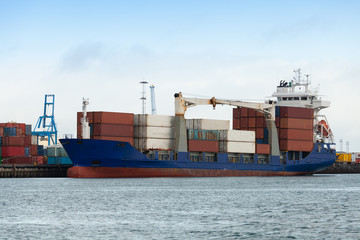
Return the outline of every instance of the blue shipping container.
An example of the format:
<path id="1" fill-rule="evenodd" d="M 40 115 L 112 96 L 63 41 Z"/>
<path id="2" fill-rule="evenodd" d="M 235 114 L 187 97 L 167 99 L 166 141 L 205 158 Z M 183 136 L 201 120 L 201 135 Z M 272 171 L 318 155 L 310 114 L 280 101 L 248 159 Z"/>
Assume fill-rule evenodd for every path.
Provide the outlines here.
<path id="1" fill-rule="evenodd" d="M 31 125 L 25 125 L 25 134 L 26 136 L 31 135 Z"/>
<path id="2" fill-rule="evenodd" d="M 50 164 L 72 164 L 72 163 L 69 157 L 48 157 L 47 163 Z"/>
<path id="3" fill-rule="evenodd" d="M 44 152 L 43 145 L 38 145 L 37 148 L 37 155 L 40 156 L 44 156 Z"/>
<path id="4" fill-rule="evenodd" d="M 0 146 L 2 146 L 2 137 L 0 137 Z"/>
<path id="5" fill-rule="evenodd" d="M 280 108 L 281 107 L 277 106 L 275 108 L 275 116 L 278 117 L 280 116 Z"/>
<path id="6" fill-rule="evenodd" d="M 188 139 L 191 140 L 210 140 L 219 141 L 219 131 L 217 130 L 207 130 L 193 129 L 189 129 L 188 132 Z"/>
<path id="7" fill-rule="evenodd" d="M 30 156 L 30 154 L 29 147 L 25 147 L 25 156 L 28 156 L 26 157 Z"/>

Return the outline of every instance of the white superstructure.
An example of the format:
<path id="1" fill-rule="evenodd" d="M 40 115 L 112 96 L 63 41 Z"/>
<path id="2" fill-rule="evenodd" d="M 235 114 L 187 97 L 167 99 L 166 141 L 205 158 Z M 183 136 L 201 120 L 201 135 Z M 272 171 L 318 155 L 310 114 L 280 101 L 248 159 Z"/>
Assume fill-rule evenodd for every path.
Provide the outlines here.
<path id="1" fill-rule="evenodd" d="M 330 101 L 321 99 L 321 98 L 318 94 L 318 89 L 311 89 L 311 82 L 309 78 L 310 75 L 305 75 L 306 79 L 303 79 L 300 68 L 294 71 L 295 75 L 292 80 L 288 82 L 284 80 L 281 80 L 279 86 L 277 86 L 277 91 L 272 94 L 272 98 L 276 98 L 276 105 L 278 106 L 297 107 L 310 108 L 314 109 L 314 141 L 322 140 L 328 142 L 334 142 L 333 135 L 329 127 L 328 121 L 324 115 L 320 115 L 319 112 L 322 109 L 330 107 Z"/>

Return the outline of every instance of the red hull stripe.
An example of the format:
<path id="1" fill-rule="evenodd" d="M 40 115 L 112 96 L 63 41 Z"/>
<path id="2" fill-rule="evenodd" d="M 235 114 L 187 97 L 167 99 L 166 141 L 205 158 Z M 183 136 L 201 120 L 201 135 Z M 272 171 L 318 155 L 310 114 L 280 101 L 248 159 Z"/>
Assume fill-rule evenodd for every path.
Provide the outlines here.
<path id="1" fill-rule="evenodd" d="M 294 172 L 272 171 L 239 170 L 227 170 L 205 169 L 190 169 L 168 168 L 129 168 L 117 167 L 113 168 L 109 167 L 83 167 L 75 166 L 68 169 L 67 174 L 68 177 L 77 178 L 131 178 L 154 177 L 222 177 L 245 176 L 291 176 L 302 175 L 309 174 L 306 172 Z"/>

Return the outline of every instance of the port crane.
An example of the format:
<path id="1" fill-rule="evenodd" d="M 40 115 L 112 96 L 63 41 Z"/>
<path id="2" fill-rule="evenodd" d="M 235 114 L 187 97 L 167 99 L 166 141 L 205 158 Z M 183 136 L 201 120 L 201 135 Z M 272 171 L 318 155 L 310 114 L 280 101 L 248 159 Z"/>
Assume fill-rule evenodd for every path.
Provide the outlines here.
<path id="1" fill-rule="evenodd" d="M 215 110 L 216 105 L 228 105 L 233 106 L 250 108 L 262 113 L 265 115 L 267 127 L 269 131 L 269 140 L 271 152 L 271 155 L 276 156 L 280 156 L 279 144 L 277 130 L 275 123 L 275 102 L 269 100 L 268 103 L 261 103 L 240 101 L 228 100 L 221 100 L 214 97 L 210 99 L 198 98 L 185 98 L 181 92 L 174 94 L 175 100 L 175 127 L 176 135 L 175 150 L 178 152 L 187 152 L 187 143 L 186 126 L 184 114 L 188 108 L 193 107 L 199 105 L 212 105 Z"/>
<path id="2" fill-rule="evenodd" d="M 54 113 L 55 95 L 53 94 L 46 94 L 45 97 L 44 110 L 44 112 L 43 116 L 40 116 L 31 134 L 37 136 L 37 140 L 39 143 L 39 137 L 40 139 L 41 140 L 47 140 L 49 145 L 53 144 L 57 144 L 57 130 L 54 118 Z"/>

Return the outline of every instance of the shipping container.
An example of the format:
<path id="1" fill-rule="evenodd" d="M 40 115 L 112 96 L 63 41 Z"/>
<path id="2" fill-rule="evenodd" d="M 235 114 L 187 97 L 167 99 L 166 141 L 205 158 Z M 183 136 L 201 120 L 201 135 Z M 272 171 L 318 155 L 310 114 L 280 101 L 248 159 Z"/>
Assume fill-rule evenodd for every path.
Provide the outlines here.
<path id="1" fill-rule="evenodd" d="M 38 137 L 36 135 L 32 135 L 31 138 L 31 145 L 38 145 Z"/>
<path id="2" fill-rule="evenodd" d="M 311 119 L 307 119 L 289 118 L 280 118 L 280 128 L 298 129 L 313 129 L 313 120 Z"/>
<path id="3" fill-rule="evenodd" d="M 240 109 L 240 113 L 241 117 L 248 117 L 248 108 L 245 107 L 241 107 Z"/>
<path id="4" fill-rule="evenodd" d="M 44 152 L 43 145 L 37 145 L 37 155 L 40 156 L 44 156 Z"/>
<path id="5" fill-rule="evenodd" d="M 159 149 L 160 150 L 170 150 L 174 149 L 175 140 L 173 139 L 164 139 L 144 138 L 135 138 L 135 143 L 134 141 L 135 147 L 136 149 L 143 150 Z"/>
<path id="6" fill-rule="evenodd" d="M 2 140 L 2 146 L 19 146 L 24 147 L 25 145 L 25 137 L 15 136 L 11 136 L 13 137 L 3 137 Z"/>
<path id="7" fill-rule="evenodd" d="M 14 164 L 29 165 L 33 165 L 33 162 L 31 157 L 15 157 L 11 158 L 3 159 L 3 164 Z"/>
<path id="8" fill-rule="evenodd" d="M 256 126 L 256 118 L 254 117 L 249 117 L 248 120 L 248 127 L 251 128 L 255 128 Z"/>
<path id="9" fill-rule="evenodd" d="M 220 140 L 223 141 L 228 141 L 249 142 L 255 142 L 255 133 L 254 131 L 236 130 L 220 130 Z"/>
<path id="10" fill-rule="evenodd" d="M 72 164 L 71 159 L 68 157 L 48 157 L 47 160 L 47 164 L 53 165 L 54 164 Z"/>
<path id="11" fill-rule="evenodd" d="M 255 153 L 255 142 L 233 142 L 225 141 L 220 141 L 219 146 L 219 148 L 220 152 L 229 153 Z"/>
<path id="12" fill-rule="evenodd" d="M 280 129 L 279 134 L 280 132 L 280 137 L 278 137 L 282 140 L 288 140 L 286 139 L 293 140 L 297 140 L 312 141 L 313 139 L 313 130 L 299 129 Z"/>
<path id="13" fill-rule="evenodd" d="M 248 117 L 255 117 L 256 115 L 256 110 L 254 109 L 249 108 L 248 111 Z"/>
<path id="14" fill-rule="evenodd" d="M 93 136 L 92 139 L 106 140 L 115 141 L 127 142 L 131 144 L 133 147 L 134 145 L 134 138 L 132 137 L 119 137 L 103 136 Z"/>
<path id="15" fill-rule="evenodd" d="M 280 150 L 283 151 L 303 151 L 308 152 L 312 151 L 313 147 L 314 146 L 313 141 L 309 141 L 293 140 L 280 140 Z"/>
<path id="16" fill-rule="evenodd" d="M 128 113 L 108 112 L 93 112 L 93 120 L 95 124 L 110 124 L 129 125 L 134 125 L 134 114 L 132 113 Z"/>
<path id="17" fill-rule="evenodd" d="M 188 129 L 194 129 L 213 130 L 229 130 L 230 128 L 230 121 L 228 120 L 223 120 L 205 119 L 186 119 L 186 125 Z"/>
<path id="18" fill-rule="evenodd" d="M 246 118 L 241 118 L 240 121 L 240 129 L 244 130 L 248 129 L 248 119 Z"/>
<path id="19" fill-rule="evenodd" d="M 220 139 L 219 132 L 218 130 L 207 130 L 193 129 L 189 129 L 188 132 L 188 139 L 191 140 L 208 140 L 217 141 Z M 222 129 L 221 131 L 223 131 Z M 225 131 L 227 131 L 226 129 Z"/>
<path id="20" fill-rule="evenodd" d="M 2 149 L 2 155 L 3 157 L 20 156 L 25 156 L 25 147 L 21 147 L 7 146 L 3 146 Z"/>
<path id="21" fill-rule="evenodd" d="M 136 114 L 134 117 L 135 120 L 134 121 L 135 126 L 144 126 L 163 127 L 174 127 L 174 116 L 166 115 L 158 115 L 140 114 Z"/>
<path id="22" fill-rule="evenodd" d="M 138 126 L 140 127 L 135 127 L 135 132 L 134 136 L 137 138 L 166 138 L 164 139 L 171 138 L 171 139 L 175 138 L 175 128 L 171 127 L 163 127 L 145 126 Z"/>
<path id="23" fill-rule="evenodd" d="M 94 124 L 93 131 L 93 135 L 96 136 L 109 136 L 128 137 L 134 137 L 134 125 L 126 125 L 106 124 Z"/>
<path id="24" fill-rule="evenodd" d="M 256 126 L 254 127 L 258 128 L 262 128 L 266 127 L 266 121 L 265 117 L 257 117 L 256 120 Z"/>
<path id="25" fill-rule="evenodd" d="M 5 127 L 4 130 L 4 136 L 8 136 L 6 137 L 12 136 L 16 136 L 16 128 L 14 127 Z"/>
<path id="26" fill-rule="evenodd" d="M 26 135 L 24 138 L 24 145 L 25 147 L 29 147 L 31 144 L 31 140 L 32 136 L 30 135 Z"/>
<path id="27" fill-rule="evenodd" d="M 290 118 L 307 119 L 313 119 L 314 115 L 314 110 L 309 108 L 290 107 L 281 107 L 280 110 L 280 117 L 283 118 Z"/>
<path id="28" fill-rule="evenodd" d="M 217 141 L 198 140 L 189 140 L 188 143 L 188 151 L 191 152 L 215 152 L 215 153 L 219 152 L 219 142 Z"/>
<path id="29" fill-rule="evenodd" d="M 29 147 L 25 147 L 25 156 L 28 157 L 30 156 L 30 148 Z"/>
<path id="30" fill-rule="evenodd" d="M 270 154 L 270 144 L 256 144 L 256 154 Z"/>
<path id="31" fill-rule="evenodd" d="M 233 122 L 233 129 L 238 130 L 241 128 L 240 125 L 240 119 L 235 119 L 234 117 Z"/>
<path id="32" fill-rule="evenodd" d="M 68 156 L 64 148 L 63 147 L 55 146 L 50 146 L 48 147 L 47 148 L 47 156 L 50 157 L 68 157 Z"/>
<path id="33" fill-rule="evenodd" d="M 31 135 L 31 131 L 32 125 L 25 125 L 25 135 L 27 136 Z"/>
<path id="34" fill-rule="evenodd" d="M 37 156 L 38 155 L 37 150 L 37 145 L 32 145 L 30 146 L 31 156 Z"/>
<path id="35" fill-rule="evenodd" d="M 4 135 L 4 127 L 0 126 L 0 137 L 3 137 Z"/>
<path id="36" fill-rule="evenodd" d="M 20 137 L 25 135 L 22 128 L 16 128 L 16 136 L 19 136 Z"/>
<path id="37" fill-rule="evenodd" d="M 238 119 L 241 117 L 241 112 L 240 108 L 233 108 L 233 118 Z"/>
<path id="38" fill-rule="evenodd" d="M 256 138 L 264 138 L 264 128 L 256 128 L 255 132 L 256 134 Z"/>

